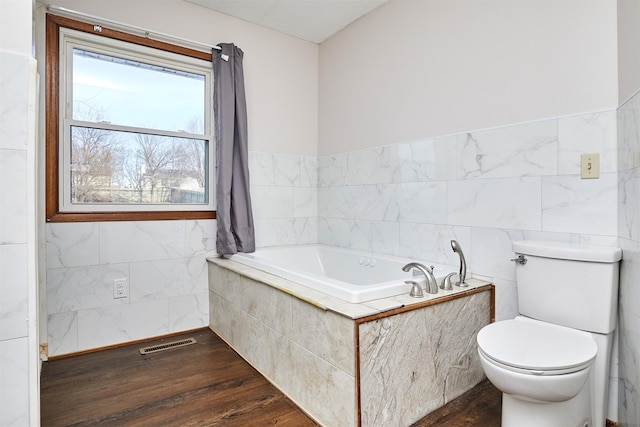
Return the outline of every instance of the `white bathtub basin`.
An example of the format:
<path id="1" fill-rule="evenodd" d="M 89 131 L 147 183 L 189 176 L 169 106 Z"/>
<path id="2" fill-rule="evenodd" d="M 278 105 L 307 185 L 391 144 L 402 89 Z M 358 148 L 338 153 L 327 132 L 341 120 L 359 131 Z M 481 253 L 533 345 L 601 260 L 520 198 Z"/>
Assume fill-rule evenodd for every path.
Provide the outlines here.
<path id="1" fill-rule="evenodd" d="M 404 281 L 409 280 L 419 281 L 424 289 L 426 281 L 423 274 L 413 277 L 413 272 L 402 272 L 402 267 L 410 262 L 420 262 L 426 266 L 434 265 L 434 273 L 439 284 L 448 273 L 457 272 L 457 267 L 449 266 L 417 260 L 388 256 L 322 245 L 299 245 L 292 246 L 261 248 L 250 254 L 237 254 L 230 256 L 232 260 L 301 284 L 313 289 L 353 303 L 358 303 L 408 293 L 412 287 Z"/>

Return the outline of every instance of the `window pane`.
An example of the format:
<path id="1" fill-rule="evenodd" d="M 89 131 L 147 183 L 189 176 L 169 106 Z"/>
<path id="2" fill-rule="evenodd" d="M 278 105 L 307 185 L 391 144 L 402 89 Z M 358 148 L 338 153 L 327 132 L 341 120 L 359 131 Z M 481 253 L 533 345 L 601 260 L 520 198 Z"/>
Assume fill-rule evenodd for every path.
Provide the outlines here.
<path id="1" fill-rule="evenodd" d="M 72 140 L 70 181 L 71 199 L 72 204 L 201 204 L 206 205 L 208 201 L 208 161 L 207 157 L 208 141 L 202 140 L 115 131 L 75 126 L 71 126 L 71 135 Z"/>
<path id="2" fill-rule="evenodd" d="M 201 75 L 92 52 L 75 48 L 73 52 L 73 119 L 94 122 L 108 122 L 117 125 L 196 133 L 204 133 L 205 101 L 205 76 Z"/>

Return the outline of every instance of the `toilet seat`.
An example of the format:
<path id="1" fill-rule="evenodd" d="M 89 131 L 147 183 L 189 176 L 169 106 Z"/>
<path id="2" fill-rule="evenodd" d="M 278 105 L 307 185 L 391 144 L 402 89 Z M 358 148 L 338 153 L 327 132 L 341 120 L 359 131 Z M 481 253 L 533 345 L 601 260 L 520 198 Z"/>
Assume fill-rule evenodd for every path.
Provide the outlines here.
<path id="1" fill-rule="evenodd" d="M 560 375 L 575 372 L 589 367 L 597 355 L 597 346 L 594 340 L 586 333 L 567 328 L 528 319 L 515 319 L 496 322 L 486 326 L 478 333 L 477 341 L 480 353 L 486 357 L 489 361 L 505 369 L 532 375 Z"/>

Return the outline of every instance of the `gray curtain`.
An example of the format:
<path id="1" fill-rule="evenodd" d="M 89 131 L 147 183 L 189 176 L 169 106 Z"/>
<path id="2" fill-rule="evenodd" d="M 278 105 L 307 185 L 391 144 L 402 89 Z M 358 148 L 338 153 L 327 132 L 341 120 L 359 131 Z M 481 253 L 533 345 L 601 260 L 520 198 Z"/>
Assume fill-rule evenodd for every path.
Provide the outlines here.
<path id="1" fill-rule="evenodd" d="M 234 45 L 224 43 L 218 45 L 222 50 L 212 49 L 212 56 L 214 75 L 214 108 L 216 137 L 217 233 L 216 246 L 218 254 L 231 254 L 239 252 L 253 252 L 255 248 L 255 238 L 249 184 L 247 126 L 247 118 L 243 66 L 243 51 Z"/>

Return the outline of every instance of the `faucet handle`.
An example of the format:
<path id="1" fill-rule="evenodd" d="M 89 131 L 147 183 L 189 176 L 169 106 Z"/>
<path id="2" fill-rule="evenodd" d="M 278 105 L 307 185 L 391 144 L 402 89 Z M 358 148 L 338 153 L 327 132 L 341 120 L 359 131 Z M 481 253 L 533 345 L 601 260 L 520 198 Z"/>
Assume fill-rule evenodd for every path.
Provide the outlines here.
<path id="1" fill-rule="evenodd" d="M 418 283 L 414 281 L 405 281 L 406 285 L 407 284 L 413 285 L 409 294 L 412 297 L 416 298 L 420 298 L 424 297 L 424 295 L 422 289 Z"/>
<path id="2" fill-rule="evenodd" d="M 445 276 L 440 285 L 440 289 L 447 290 L 452 290 L 452 277 L 458 274 L 454 272 L 452 272 Z"/>

